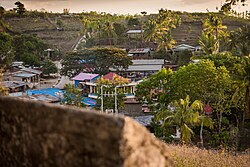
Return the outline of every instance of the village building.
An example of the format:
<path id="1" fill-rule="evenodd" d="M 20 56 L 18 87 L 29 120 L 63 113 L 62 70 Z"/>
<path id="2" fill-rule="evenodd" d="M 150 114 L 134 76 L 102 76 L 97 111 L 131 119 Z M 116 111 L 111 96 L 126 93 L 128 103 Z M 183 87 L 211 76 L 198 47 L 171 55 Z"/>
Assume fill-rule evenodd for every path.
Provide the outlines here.
<path id="1" fill-rule="evenodd" d="M 191 51 L 194 55 L 195 52 L 199 52 L 202 51 L 202 47 L 200 46 L 196 46 L 196 47 L 185 44 L 182 44 L 178 45 L 174 48 L 172 49 L 173 53 L 176 53 L 181 52 L 186 50 Z"/>
<path id="2" fill-rule="evenodd" d="M 146 78 L 162 69 L 165 65 L 166 64 L 164 59 L 138 59 L 136 60 L 132 60 L 132 65 L 129 65 L 128 69 L 126 69 L 122 72 L 120 72 L 121 75 L 125 77 L 126 77 L 132 81 L 138 81 L 144 78 Z M 117 70 L 111 68 L 110 70 L 114 72 Z"/>
<path id="3" fill-rule="evenodd" d="M 19 81 L 2 81 L 1 84 L 3 87 L 8 88 L 8 92 L 9 96 L 22 96 L 25 91 L 26 91 L 27 87 L 27 83 Z"/>
<path id="4" fill-rule="evenodd" d="M 126 33 L 129 38 L 131 38 L 138 39 L 142 37 L 143 35 L 144 30 L 128 30 Z"/>
<path id="5" fill-rule="evenodd" d="M 150 48 L 137 48 L 133 49 L 130 49 L 128 52 L 128 56 L 132 57 L 134 59 L 146 59 L 150 58 L 151 54 L 150 56 L 151 51 Z"/>
<path id="6" fill-rule="evenodd" d="M 75 87 L 82 88 L 82 83 L 87 82 L 91 82 L 91 83 L 93 82 L 100 77 L 99 74 L 83 73 L 81 73 L 77 75 L 74 77 L 70 79 L 74 81 L 74 83 Z"/>

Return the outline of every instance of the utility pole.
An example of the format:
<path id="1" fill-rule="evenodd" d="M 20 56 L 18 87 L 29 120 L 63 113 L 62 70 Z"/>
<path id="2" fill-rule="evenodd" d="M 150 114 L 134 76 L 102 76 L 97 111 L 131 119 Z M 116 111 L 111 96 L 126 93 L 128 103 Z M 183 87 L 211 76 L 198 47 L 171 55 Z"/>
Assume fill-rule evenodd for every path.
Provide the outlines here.
<path id="1" fill-rule="evenodd" d="M 103 85 L 101 85 L 101 111 L 103 114 Z"/>
<path id="2" fill-rule="evenodd" d="M 118 114 L 117 100 L 117 85 L 115 88 L 115 113 Z"/>

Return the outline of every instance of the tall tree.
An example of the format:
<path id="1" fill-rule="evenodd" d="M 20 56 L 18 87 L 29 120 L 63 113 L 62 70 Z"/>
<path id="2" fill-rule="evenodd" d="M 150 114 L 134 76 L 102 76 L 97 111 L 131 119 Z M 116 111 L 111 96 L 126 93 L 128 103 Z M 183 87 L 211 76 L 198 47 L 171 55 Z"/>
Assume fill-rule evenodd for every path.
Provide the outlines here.
<path id="1" fill-rule="evenodd" d="M 163 125 L 166 124 L 170 124 L 178 126 L 179 129 L 180 127 L 181 134 L 181 138 L 182 142 L 188 144 L 190 143 L 192 134 L 194 134 L 193 130 L 191 129 L 194 124 L 198 122 L 199 112 L 200 109 L 201 111 L 201 102 L 197 101 L 195 101 L 190 105 L 189 95 L 188 97 L 187 95 L 185 99 L 181 99 L 172 103 L 173 110 L 163 110 L 159 111 L 156 115 L 156 118 L 163 121 Z"/>
<path id="2" fill-rule="evenodd" d="M 73 84 L 67 84 L 64 86 L 65 92 L 63 96 L 64 98 L 64 103 L 67 105 L 71 105 L 75 106 L 80 107 L 84 105 L 82 102 L 82 98 L 81 91 L 76 88 Z"/>
<path id="3" fill-rule="evenodd" d="M 26 10 L 24 6 L 25 5 L 20 2 L 20 1 L 16 1 L 18 2 L 15 2 L 15 5 L 18 7 L 14 8 L 14 9 L 18 15 L 20 15 L 24 14 Z"/>
<path id="4" fill-rule="evenodd" d="M 70 77 L 74 76 L 75 75 L 80 72 L 92 72 L 100 74 L 105 74 L 109 72 L 110 68 L 112 68 L 119 71 L 128 68 L 128 66 L 132 64 L 130 57 L 128 57 L 126 52 L 123 50 L 116 48 L 93 48 L 89 49 L 86 49 L 78 52 L 67 54 L 69 55 L 65 56 L 62 63 L 63 65 L 61 72 L 62 75 L 66 75 Z"/>
<path id="5" fill-rule="evenodd" d="M 175 42 L 172 37 L 171 34 L 171 29 L 174 29 L 180 22 L 180 18 L 176 14 L 172 12 L 167 10 L 161 9 L 160 11 L 159 9 L 159 13 L 157 16 L 149 18 L 148 21 L 145 22 L 144 27 L 144 37 L 146 42 L 151 42 L 158 43 L 158 50 L 163 48 L 167 50 L 168 49 L 172 48 L 172 45 L 176 43 Z"/>
<path id="6" fill-rule="evenodd" d="M 58 71 L 57 67 L 56 66 L 51 60 L 47 59 L 46 61 L 45 59 L 42 63 L 42 66 L 43 74 L 48 75 L 55 73 L 59 72 Z"/>
<path id="7" fill-rule="evenodd" d="M 236 30 L 231 32 L 229 36 L 229 42 L 230 50 L 237 55 L 246 56 L 250 55 L 250 26 L 246 25 Z"/>
<path id="8" fill-rule="evenodd" d="M 241 3 L 243 7 L 244 5 L 245 7 L 247 0 L 225 0 L 225 2 L 221 8 L 221 11 L 228 12 L 232 10 L 232 6 L 234 6 Z"/>
<path id="9" fill-rule="evenodd" d="M 4 33 L 0 33 L 0 68 L 2 68 L 7 65 L 9 65 L 12 61 L 14 57 L 13 52 L 13 47 L 12 45 L 13 39 L 9 34 L 2 32 Z"/>
<path id="10" fill-rule="evenodd" d="M 204 27 L 203 30 L 202 34 L 199 40 L 199 43 L 202 47 L 204 52 L 208 54 L 214 54 L 218 53 L 220 48 L 222 39 L 227 36 L 227 33 L 224 31 L 228 28 L 227 27 L 222 25 L 222 19 L 217 16 L 213 14 L 210 14 L 208 18 L 205 19 L 203 26 Z"/>
<path id="11" fill-rule="evenodd" d="M 172 74 L 173 76 L 173 73 L 171 69 L 167 69 L 163 68 L 157 73 L 152 75 L 147 79 L 143 80 L 140 84 L 137 85 L 136 90 L 136 97 L 138 101 L 143 102 L 141 103 L 147 102 L 151 110 L 153 110 L 153 111 L 160 108 L 166 108 L 166 107 L 168 104 L 166 95 L 168 95 L 167 91 L 168 92 L 170 88 L 168 87 L 170 83 L 169 84 Z M 153 105 L 155 104 L 159 104 L 157 106 Z"/>
<path id="12" fill-rule="evenodd" d="M 3 16 L 5 11 L 4 7 L 0 6 L 0 20 L 1 20 Z"/>

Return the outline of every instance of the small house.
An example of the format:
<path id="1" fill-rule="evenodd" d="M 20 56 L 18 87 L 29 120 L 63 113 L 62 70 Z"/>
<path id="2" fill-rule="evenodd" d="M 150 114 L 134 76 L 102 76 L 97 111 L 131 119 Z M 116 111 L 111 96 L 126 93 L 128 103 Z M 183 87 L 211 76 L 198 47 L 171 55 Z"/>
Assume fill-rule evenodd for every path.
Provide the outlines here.
<path id="1" fill-rule="evenodd" d="M 129 30 L 125 33 L 127 34 L 129 38 L 137 38 L 137 39 L 142 37 L 143 35 L 144 30 Z"/>
<path id="2" fill-rule="evenodd" d="M 79 82 L 91 82 L 91 83 L 93 82 L 100 77 L 99 74 L 83 73 L 81 73 L 75 76 L 76 77 L 71 78 L 74 82 L 75 87 L 82 88 L 82 84 Z"/>

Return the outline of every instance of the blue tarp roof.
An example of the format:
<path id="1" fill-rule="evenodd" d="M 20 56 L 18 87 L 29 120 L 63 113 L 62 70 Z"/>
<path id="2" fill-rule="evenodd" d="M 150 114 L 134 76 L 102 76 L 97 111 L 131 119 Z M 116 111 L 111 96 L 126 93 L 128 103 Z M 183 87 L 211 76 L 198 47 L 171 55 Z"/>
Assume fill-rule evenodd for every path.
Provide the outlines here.
<path id="1" fill-rule="evenodd" d="M 55 97 L 59 97 L 56 94 L 56 93 L 61 92 L 61 93 L 65 93 L 65 91 L 57 88 L 45 88 L 47 89 L 33 90 L 27 90 L 26 92 L 28 96 L 40 94 L 46 95 L 50 95 Z M 83 96 L 82 101 L 85 105 L 92 106 L 96 106 L 96 100 L 86 97 L 84 97 Z"/>
<path id="2" fill-rule="evenodd" d="M 83 97 L 82 102 L 86 105 L 92 106 L 96 106 L 96 100 L 86 97 Z"/>
<path id="3" fill-rule="evenodd" d="M 64 93 L 66 91 L 56 88 L 45 88 L 47 89 L 33 90 L 27 90 L 26 92 L 28 96 L 32 95 L 41 94 L 45 94 L 57 97 L 56 92 L 60 92 Z"/>

